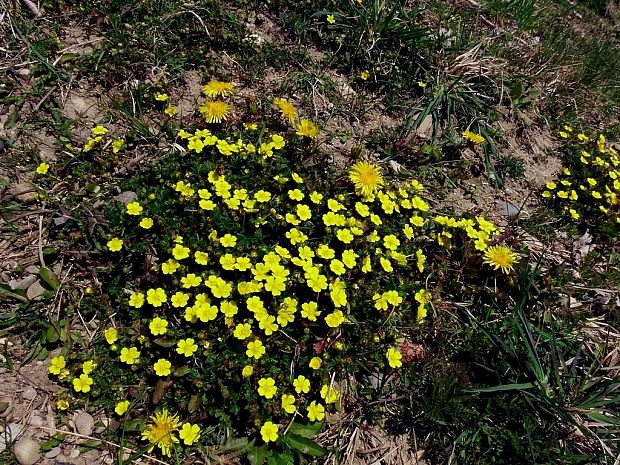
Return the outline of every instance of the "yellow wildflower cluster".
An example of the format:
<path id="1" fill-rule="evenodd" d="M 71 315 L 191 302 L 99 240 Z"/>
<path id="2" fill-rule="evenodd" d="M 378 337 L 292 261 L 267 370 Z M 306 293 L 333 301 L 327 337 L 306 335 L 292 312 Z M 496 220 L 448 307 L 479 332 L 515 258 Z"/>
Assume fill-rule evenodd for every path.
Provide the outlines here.
<path id="1" fill-rule="evenodd" d="M 432 214 L 421 183 L 414 179 L 396 186 L 390 185 L 375 162 L 361 162 L 349 169 L 350 188 L 339 191 L 327 180 L 299 174 L 291 165 L 289 136 L 263 131 L 259 135 L 247 124 L 244 132 L 218 134 L 206 129 L 179 129 L 178 136 L 185 148 L 186 172 L 178 174 L 157 196 L 145 194 L 120 207 L 123 219 L 107 248 L 118 257 L 128 251 L 157 250 L 157 260 L 151 278 L 130 280 L 123 300 L 115 304 L 115 319 L 103 331 L 100 368 L 93 375 L 106 369 L 127 372 L 142 384 L 174 386 L 174 392 L 142 432 L 142 439 L 168 456 L 174 448 L 199 442 L 203 424 L 183 423 L 183 411 L 167 408 L 199 398 L 205 408 L 198 417 L 205 421 L 211 408 L 222 408 L 217 399 L 235 399 L 226 415 L 247 415 L 265 444 L 279 439 L 280 425 L 295 417 L 321 422 L 345 395 L 336 377 L 357 353 L 377 354 L 386 370 L 396 369 L 407 363 L 393 339 L 398 321 L 423 323 L 439 298 L 429 279 L 432 253 L 439 248 L 442 253 L 461 243 L 473 259 L 509 274 L 517 257 L 506 247 L 496 245 L 499 229 L 482 217 L 457 218 Z M 73 386 L 75 397 L 86 394 L 97 381 L 89 376 L 95 365 L 82 367 L 81 371 L 67 368 L 64 358 L 53 359 L 49 372 Z M 131 390 L 118 389 L 115 409 L 116 415 L 133 415 Z M 293 106 L 281 99 L 274 102 L 286 120 L 297 126 L 298 134 L 306 131 Z M 212 80 L 203 91 L 210 98 L 230 94 L 232 87 Z M 364 340 L 365 348 L 349 344 L 351 340 Z M 384 341 L 376 335 L 379 329 L 388 336 Z"/>
<path id="2" fill-rule="evenodd" d="M 568 166 L 563 169 L 559 179 L 547 182 L 542 194 L 543 198 L 552 199 L 567 217 L 592 226 L 597 224 L 609 228 L 613 228 L 620 224 L 620 158 L 617 151 L 607 143 L 605 136 L 601 134 L 597 137 L 575 132 L 570 126 L 565 126 L 559 135 L 568 141 L 567 148 L 572 157 Z"/>

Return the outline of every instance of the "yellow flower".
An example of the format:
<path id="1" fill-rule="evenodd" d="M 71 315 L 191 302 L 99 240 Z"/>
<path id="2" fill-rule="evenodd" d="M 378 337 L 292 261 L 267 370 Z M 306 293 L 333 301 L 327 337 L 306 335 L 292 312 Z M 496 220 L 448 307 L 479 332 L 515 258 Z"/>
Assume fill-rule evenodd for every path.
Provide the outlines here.
<path id="1" fill-rule="evenodd" d="M 170 415 L 166 409 L 163 409 L 151 417 L 152 423 L 147 426 L 142 434 L 142 440 L 148 440 L 152 445 L 160 448 L 164 456 L 170 456 L 170 449 L 174 444 L 180 442 L 174 433 L 178 430 L 180 423 L 177 415 Z"/>
<path id="2" fill-rule="evenodd" d="M 313 122 L 307 119 L 302 119 L 296 126 L 296 134 L 300 136 L 307 137 L 312 139 L 317 137 L 319 133 L 319 129 L 317 125 Z"/>
<path id="3" fill-rule="evenodd" d="M 254 194 L 254 197 L 258 202 L 263 203 L 268 202 L 271 198 L 271 193 L 263 190 L 260 190 Z"/>
<path id="4" fill-rule="evenodd" d="M 367 70 L 363 70 L 360 74 L 360 79 L 364 80 L 365 81 L 369 78 L 370 74 L 371 73 Z"/>
<path id="5" fill-rule="evenodd" d="M 199 439 L 200 435 L 200 428 L 197 424 L 184 423 L 179 433 L 179 436 L 183 441 L 185 445 L 191 445 Z"/>
<path id="6" fill-rule="evenodd" d="M 326 21 L 330 24 L 335 24 L 336 20 L 335 21 L 334 15 L 330 15 L 332 14 L 328 15 L 327 16 Z"/>
<path id="7" fill-rule="evenodd" d="M 165 93 L 159 93 L 155 94 L 155 100 L 160 102 L 164 102 L 168 100 L 168 95 Z"/>
<path id="8" fill-rule="evenodd" d="M 111 345 L 115 343 L 118 337 L 118 332 L 115 328 L 111 327 L 107 329 L 103 333 L 107 343 Z"/>
<path id="9" fill-rule="evenodd" d="M 280 111 L 282 116 L 286 119 L 292 124 L 296 124 L 298 119 L 298 115 L 297 111 L 293 105 L 285 99 L 279 98 L 274 98 L 273 103 L 278 107 Z"/>
<path id="10" fill-rule="evenodd" d="M 309 367 L 315 370 L 317 370 L 321 367 L 322 363 L 322 362 L 321 358 L 317 357 L 313 357 L 310 361 L 309 363 Z"/>
<path id="11" fill-rule="evenodd" d="M 359 162 L 354 164 L 349 171 L 349 178 L 354 185 L 356 192 L 364 197 L 370 197 L 377 193 L 384 184 L 384 181 L 379 166 L 373 163 L 363 162 Z"/>
<path id="12" fill-rule="evenodd" d="M 115 139 L 112 143 L 112 150 L 114 154 L 118 153 L 124 144 L 124 140 L 122 139 Z"/>
<path id="13" fill-rule="evenodd" d="M 181 260 L 189 257 L 190 249 L 186 247 L 185 247 L 181 244 L 176 244 L 172 250 L 172 254 L 175 260 Z"/>
<path id="14" fill-rule="evenodd" d="M 176 352 L 187 357 L 191 357 L 198 347 L 193 338 L 187 338 L 179 341 L 178 340 Z"/>
<path id="15" fill-rule="evenodd" d="M 481 144 L 485 142 L 485 138 L 482 136 L 473 132 L 467 130 L 462 132 L 462 136 L 466 139 L 477 144 Z"/>
<path id="16" fill-rule="evenodd" d="M 242 376 L 245 378 L 249 377 L 253 374 L 254 370 L 253 366 L 250 365 L 246 365 L 242 370 Z"/>
<path id="17" fill-rule="evenodd" d="M 66 362 L 64 356 L 59 356 L 51 359 L 51 363 L 49 369 L 49 373 L 56 375 L 58 375 L 64 370 L 66 366 Z"/>
<path id="18" fill-rule="evenodd" d="M 275 385 L 275 380 L 270 377 L 268 378 L 261 378 L 258 382 L 259 387 L 258 390 L 258 394 L 268 399 L 270 399 L 274 396 L 277 391 L 277 387 Z"/>
<path id="19" fill-rule="evenodd" d="M 89 360 L 84 362 L 83 361 L 82 367 L 83 373 L 87 375 L 89 375 L 97 365 L 96 364 L 93 360 Z"/>
<path id="20" fill-rule="evenodd" d="M 283 410 L 287 413 L 291 414 L 295 412 L 296 411 L 296 407 L 294 404 L 296 400 L 294 396 L 290 394 L 283 394 L 281 398 L 281 405 Z"/>
<path id="21" fill-rule="evenodd" d="M 120 358 L 121 362 L 127 363 L 128 365 L 132 365 L 137 363 L 140 355 L 140 351 L 135 347 L 129 348 L 122 348 L 121 351 Z"/>
<path id="22" fill-rule="evenodd" d="M 310 389 L 310 382 L 305 376 L 301 375 L 300 375 L 293 381 L 293 385 L 297 393 L 309 393 Z"/>
<path id="23" fill-rule="evenodd" d="M 118 402 L 115 408 L 115 413 L 120 416 L 124 414 L 125 414 L 129 407 L 130 403 L 128 400 L 126 400 Z"/>
<path id="24" fill-rule="evenodd" d="M 36 173 L 42 175 L 47 174 L 48 170 L 49 170 L 49 166 L 47 163 L 43 162 L 36 167 Z"/>
<path id="25" fill-rule="evenodd" d="M 171 303 L 173 307 L 178 308 L 182 308 L 186 307 L 190 296 L 189 294 L 181 292 L 176 292 L 171 298 Z"/>
<path id="26" fill-rule="evenodd" d="M 102 125 L 98 125 L 90 130 L 93 135 L 103 135 L 110 131 Z"/>
<path id="27" fill-rule="evenodd" d="M 236 236 L 230 234 L 226 234 L 221 238 L 219 240 L 220 244 L 224 247 L 235 247 L 237 240 Z"/>
<path id="28" fill-rule="evenodd" d="M 179 263 L 172 259 L 167 260 L 169 261 L 163 263 L 161 268 L 163 274 L 172 274 L 180 267 Z"/>
<path id="29" fill-rule="evenodd" d="M 166 333 L 167 331 L 168 322 L 165 320 L 158 317 L 156 317 L 150 322 L 149 327 L 150 330 L 153 335 L 162 335 Z"/>
<path id="30" fill-rule="evenodd" d="M 149 229 L 153 226 L 154 222 L 152 218 L 146 217 L 143 217 L 138 225 L 144 229 Z"/>
<path id="31" fill-rule="evenodd" d="M 517 259 L 517 256 L 506 246 L 495 245 L 497 246 L 488 247 L 485 252 L 484 257 L 484 262 L 494 268 L 495 270 L 500 269 L 506 274 L 513 270 L 513 266 Z"/>
<path id="32" fill-rule="evenodd" d="M 263 424 L 260 431 L 262 438 L 265 443 L 276 441 L 278 437 L 278 432 L 279 426 L 275 424 L 270 421 L 268 421 Z"/>
<path id="33" fill-rule="evenodd" d="M 344 316 L 343 312 L 341 310 L 337 310 L 325 316 L 325 321 L 328 326 L 332 328 L 338 328 L 346 319 Z"/>
<path id="34" fill-rule="evenodd" d="M 117 252 L 121 250 L 123 245 L 123 240 L 122 240 L 118 238 L 113 238 L 107 242 L 107 246 L 109 250 L 113 252 Z"/>
<path id="35" fill-rule="evenodd" d="M 67 410 L 69 407 L 69 402 L 66 400 L 62 399 L 57 401 L 56 405 L 59 410 Z"/>
<path id="36" fill-rule="evenodd" d="M 147 302 L 155 307 L 159 307 L 163 305 L 163 303 L 167 302 L 167 296 L 164 289 L 160 288 L 155 289 L 149 289 L 147 292 Z"/>
<path id="37" fill-rule="evenodd" d="M 325 415 L 325 410 L 322 404 L 318 404 L 313 400 L 307 408 L 307 416 L 310 421 L 320 421 L 324 419 Z"/>
<path id="38" fill-rule="evenodd" d="M 320 390 L 320 394 L 327 404 L 336 402 L 339 398 L 339 391 L 333 386 L 329 386 L 325 383 Z"/>
<path id="39" fill-rule="evenodd" d="M 93 380 L 89 376 L 85 374 L 81 374 L 78 378 L 74 378 L 72 383 L 74 388 L 76 392 L 81 392 L 86 393 L 91 390 L 91 385 L 93 384 Z"/>
<path id="40" fill-rule="evenodd" d="M 388 363 L 391 368 L 398 368 L 402 366 L 402 355 L 398 350 L 393 348 L 389 348 L 387 351 L 386 356 Z"/>
<path id="41" fill-rule="evenodd" d="M 260 340 L 256 340 L 248 343 L 246 354 L 249 358 L 259 359 L 265 354 L 266 350 L 261 341 Z"/>
<path id="42" fill-rule="evenodd" d="M 165 359 L 161 358 L 153 365 L 153 368 L 157 376 L 166 376 L 170 375 L 172 366 L 171 362 Z"/>
<path id="43" fill-rule="evenodd" d="M 174 107 L 170 105 L 169 105 L 165 108 L 164 112 L 167 116 L 172 117 L 176 115 L 177 113 L 177 109 Z"/>
<path id="44" fill-rule="evenodd" d="M 231 111 L 231 107 L 226 103 L 222 101 L 205 101 L 199 108 L 199 110 L 202 115 L 207 123 L 221 123 L 222 121 L 226 121 Z"/>
<path id="45" fill-rule="evenodd" d="M 233 84 L 229 82 L 225 82 L 214 79 L 213 78 L 210 82 L 203 86 L 202 91 L 206 96 L 212 98 L 220 96 L 225 96 L 232 93 L 234 89 Z"/>

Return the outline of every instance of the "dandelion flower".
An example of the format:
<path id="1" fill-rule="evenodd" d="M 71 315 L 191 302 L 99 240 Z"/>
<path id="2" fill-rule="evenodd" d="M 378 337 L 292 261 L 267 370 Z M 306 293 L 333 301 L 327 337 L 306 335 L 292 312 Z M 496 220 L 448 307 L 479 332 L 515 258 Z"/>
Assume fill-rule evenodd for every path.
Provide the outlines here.
<path id="1" fill-rule="evenodd" d="M 484 143 L 486 139 L 482 136 L 471 131 L 467 130 L 462 132 L 462 136 L 466 139 L 476 144 L 480 144 Z"/>
<path id="2" fill-rule="evenodd" d="M 275 98 L 273 102 L 279 109 L 282 116 L 286 119 L 292 124 L 296 124 L 298 118 L 298 114 L 296 108 L 291 103 L 284 99 L 280 98 Z"/>
<path id="3" fill-rule="evenodd" d="M 312 139 L 317 137 L 319 133 L 319 129 L 317 125 L 313 122 L 307 119 L 302 119 L 296 126 L 296 134 L 301 136 L 310 138 Z"/>
<path id="4" fill-rule="evenodd" d="M 234 87 L 232 83 L 220 81 L 215 79 L 213 79 L 203 87 L 202 90 L 203 94 L 207 96 L 212 98 L 220 96 L 225 96 L 232 93 L 234 89 Z"/>
<path id="5" fill-rule="evenodd" d="M 221 123 L 222 121 L 226 121 L 231 111 L 231 107 L 226 103 L 222 101 L 216 100 L 218 101 L 205 101 L 199 108 L 200 113 L 201 113 L 207 123 Z"/>
<path id="6" fill-rule="evenodd" d="M 517 256 L 506 246 L 495 245 L 486 249 L 484 256 L 484 262 L 492 267 L 496 270 L 501 268 L 502 271 L 507 274 L 513 270 L 513 266 L 517 259 Z"/>
<path id="7" fill-rule="evenodd" d="M 180 442 L 174 433 L 178 430 L 180 423 L 177 415 L 170 415 L 166 409 L 163 409 L 151 417 L 152 423 L 147 426 L 142 434 L 142 440 L 148 440 L 154 447 L 156 446 L 160 448 L 163 455 L 170 456 L 170 449 L 174 444 Z"/>
<path id="8" fill-rule="evenodd" d="M 357 192 L 365 197 L 371 197 L 385 184 L 379 166 L 375 164 L 366 162 L 358 162 L 349 170 L 349 178 L 354 185 Z"/>

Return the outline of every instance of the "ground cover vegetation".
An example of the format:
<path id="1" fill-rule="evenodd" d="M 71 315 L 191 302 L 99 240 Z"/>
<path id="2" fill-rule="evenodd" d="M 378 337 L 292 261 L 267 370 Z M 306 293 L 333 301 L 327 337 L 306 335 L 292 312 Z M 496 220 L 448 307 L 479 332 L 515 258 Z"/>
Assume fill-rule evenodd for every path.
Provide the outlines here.
<path id="1" fill-rule="evenodd" d="M 611 463 L 618 458 L 618 346 L 620 263 L 618 244 L 620 178 L 617 115 L 620 52 L 616 9 L 608 3 L 523 0 L 471 2 L 348 0 L 243 2 L 91 1 L 50 3 L 41 10 L 30 2 L 8 4 L 2 23 L 5 78 L 0 83 L 4 131 L 0 210 L 7 263 L 16 256 L 25 218 L 39 214 L 37 259 L 41 294 L 1 283 L 0 337 L 4 345 L 2 364 L 9 374 L 36 360 L 43 361 L 55 389 L 49 398 L 58 423 L 66 427 L 40 446 L 45 453 L 70 440 L 74 411 L 90 412 L 102 428 L 82 448 L 109 452 L 117 464 L 151 460 L 161 463 L 221 462 L 262 464 L 325 463 L 442 463 Z M 546 133 L 554 142 L 536 163 L 554 156 L 558 166 L 553 173 L 532 174 L 532 161 L 509 150 L 525 142 L 525 134 Z M 514 191 L 516 185 L 528 187 L 523 203 L 505 200 L 500 214 L 483 197 Z M 371 447 L 364 437 L 382 431 L 384 444 L 405 437 L 398 448 Z M 42 135 L 51 140 L 52 156 L 31 140 Z M 454 193 L 477 201 L 475 208 L 460 208 Z M 10 447 L 0 452 L 0 462 L 13 463 Z M 471 178 L 492 190 L 472 191 Z M 27 178 L 32 191 L 14 191 Z M 385 117 L 393 123 L 359 125 Z M 59 273 L 58 264 L 70 264 L 70 273 Z M 77 111 L 67 112 L 68 101 L 80 104 Z"/>

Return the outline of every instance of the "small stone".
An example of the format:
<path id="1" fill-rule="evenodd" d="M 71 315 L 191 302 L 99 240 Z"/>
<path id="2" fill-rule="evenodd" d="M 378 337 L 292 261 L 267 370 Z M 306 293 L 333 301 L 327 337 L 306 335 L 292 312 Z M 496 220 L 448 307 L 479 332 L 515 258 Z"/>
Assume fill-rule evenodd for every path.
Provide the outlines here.
<path id="1" fill-rule="evenodd" d="M 94 426 L 95 422 L 93 417 L 89 414 L 85 412 L 81 412 L 75 417 L 74 421 L 75 427 L 77 432 L 82 435 L 89 436 L 93 434 Z"/>
<path id="2" fill-rule="evenodd" d="M 34 465 L 41 457 L 39 443 L 33 439 L 28 437 L 23 437 L 16 443 L 14 445 L 12 449 L 16 459 L 20 465 Z"/>
<path id="3" fill-rule="evenodd" d="M 40 282 L 40 280 L 37 280 L 36 282 L 31 285 L 28 289 L 26 293 L 29 300 L 33 300 L 43 295 L 45 291 Z"/>
<path id="4" fill-rule="evenodd" d="M 80 453 L 79 449 L 77 448 L 75 448 L 70 452 L 69 457 L 72 459 L 74 459 L 78 457 Z"/>
<path id="5" fill-rule="evenodd" d="M 29 265 L 25 270 L 26 273 L 37 275 L 39 274 L 39 267 L 35 265 Z"/>
<path id="6" fill-rule="evenodd" d="M 137 194 L 135 192 L 131 191 L 125 191 L 114 197 L 117 201 L 124 203 L 122 204 L 127 204 L 132 202 L 138 198 Z"/>
<path id="7" fill-rule="evenodd" d="M 58 446 L 56 446 L 44 454 L 44 457 L 48 459 L 53 459 L 57 457 L 61 452 L 62 451 L 60 447 Z"/>
<path id="8" fill-rule="evenodd" d="M 32 387 L 28 387 L 23 390 L 22 394 L 22 398 L 29 401 L 34 400 L 37 396 L 37 390 Z"/>
<path id="9" fill-rule="evenodd" d="M 24 290 L 28 289 L 31 285 L 37 281 L 37 277 L 33 275 L 29 275 L 24 278 L 19 280 L 13 280 L 9 281 L 8 285 L 10 286 L 12 290 Z"/>
<path id="10" fill-rule="evenodd" d="M 501 200 L 503 201 L 498 201 L 498 205 L 499 204 L 501 209 L 501 213 L 505 216 L 509 217 L 515 217 L 520 214 L 521 209 L 509 201 L 505 200 Z"/>
<path id="11" fill-rule="evenodd" d="M 7 444 L 11 444 L 19 435 L 22 431 L 22 426 L 17 423 L 10 423 L 1 430 L 0 439 L 0 452 L 4 451 L 7 447 Z"/>

